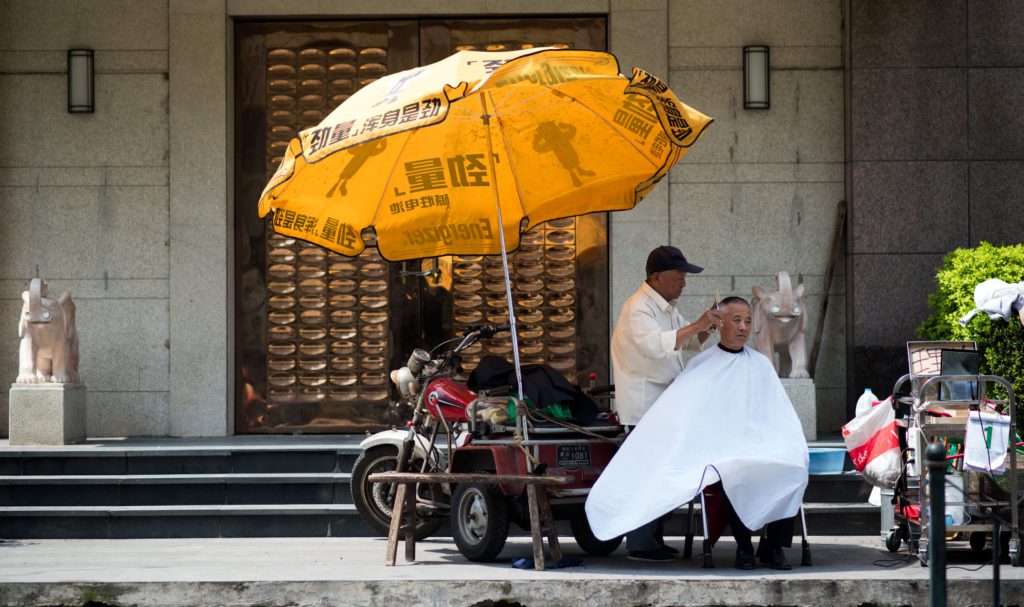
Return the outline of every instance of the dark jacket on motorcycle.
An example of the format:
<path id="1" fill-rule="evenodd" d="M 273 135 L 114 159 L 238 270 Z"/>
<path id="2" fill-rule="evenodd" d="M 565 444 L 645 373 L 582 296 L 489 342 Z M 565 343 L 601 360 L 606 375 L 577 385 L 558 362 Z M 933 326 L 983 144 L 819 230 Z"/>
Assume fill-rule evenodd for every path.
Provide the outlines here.
<path id="1" fill-rule="evenodd" d="M 541 364 L 521 366 L 521 371 L 524 395 L 534 407 L 541 409 L 558 402 L 569 407 L 573 423 L 585 426 L 593 423 L 598 413 L 598 407 L 594 401 L 550 366 Z M 516 385 L 514 366 L 504 358 L 489 355 L 482 358 L 479 364 L 470 375 L 466 385 L 472 390 L 477 391 Z"/>

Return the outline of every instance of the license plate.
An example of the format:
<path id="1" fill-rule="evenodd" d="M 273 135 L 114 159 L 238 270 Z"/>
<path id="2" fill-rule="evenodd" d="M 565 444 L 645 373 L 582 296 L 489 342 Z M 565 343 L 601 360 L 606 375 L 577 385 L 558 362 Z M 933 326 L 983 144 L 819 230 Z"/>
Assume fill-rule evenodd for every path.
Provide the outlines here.
<path id="1" fill-rule="evenodd" d="M 557 467 L 569 469 L 575 469 L 587 466 L 590 466 L 591 458 L 590 449 L 590 445 L 565 445 L 557 447 L 556 455 Z"/>

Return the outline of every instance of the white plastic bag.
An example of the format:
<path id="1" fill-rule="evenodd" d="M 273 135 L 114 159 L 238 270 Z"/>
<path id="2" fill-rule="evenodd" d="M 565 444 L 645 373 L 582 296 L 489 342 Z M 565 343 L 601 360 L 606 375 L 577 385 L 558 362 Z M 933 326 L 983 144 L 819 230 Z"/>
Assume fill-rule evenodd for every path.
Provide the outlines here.
<path id="1" fill-rule="evenodd" d="M 883 488 L 894 488 L 901 471 L 899 444 L 891 396 L 845 424 L 842 429 L 845 444 L 854 466 L 871 485 Z"/>

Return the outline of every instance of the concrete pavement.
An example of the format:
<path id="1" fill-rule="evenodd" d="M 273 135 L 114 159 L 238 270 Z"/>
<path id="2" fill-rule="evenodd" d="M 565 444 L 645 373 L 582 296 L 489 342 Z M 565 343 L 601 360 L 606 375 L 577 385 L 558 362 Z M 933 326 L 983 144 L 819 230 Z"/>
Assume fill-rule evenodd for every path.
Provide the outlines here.
<path id="1" fill-rule="evenodd" d="M 928 605 L 928 569 L 906 558 L 906 549 L 895 555 L 885 550 L 879 536 L 811 536 L 813 565 L 782 572 L 759 568 L 747 573 L 733 569 L 734 543 L 724 538 L 715 550 L 716 569 L 702 569 L 698 559 L 662 564 L 629 562 L 622 547 L 610 557 L 591 557 L 581 552 L 569 538 L 562 539 L 565 554 L 582 558 L 581 566 L 539 572 L 511 567 L 513 559 L 531 556 L 528 537 L 512 537 L 497 563 L 485 564 L 467 562 L 448 539 L 432 539 L 417 543 L 417 562 L 405 564 L 401 545 L 397 567 L 384 567 L 384 538 L 127 539 L 123 540 L 9 540 L 0 542 L 0 606 L 74 605 L 95 607 L 119 605 L 194 607 L 270 605 L 307 606 L 447 606 L 586 605 L 590 607 L 629 605 Z M 991 605 L 993 567 L 973 562 L 967 550 L 951 552 L 948 576 L 949 605 Z M 1009 605 L 1024 603 L 1024 568 L 1000 567 L 1002 600 Z M 799 563 L 799 548 L 789 550 L 790 562 Z M 670 538 L 669 543 L 682 548 L 682 538 Z"/>

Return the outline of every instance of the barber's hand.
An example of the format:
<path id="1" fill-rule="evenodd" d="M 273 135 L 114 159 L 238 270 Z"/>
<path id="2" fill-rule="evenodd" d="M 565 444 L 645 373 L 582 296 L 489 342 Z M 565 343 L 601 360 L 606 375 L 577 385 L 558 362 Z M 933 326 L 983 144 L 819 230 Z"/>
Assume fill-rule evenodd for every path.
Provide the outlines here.
<path id="1" fill-rule="evenodd" d="M 707 327 L 703 330 L 710 332 L 714 332 L 715 331 L 724 324 L 724 314 L 715 307 L 712 307 L 703 314 L 698 321 L 702 327 Z"/>

